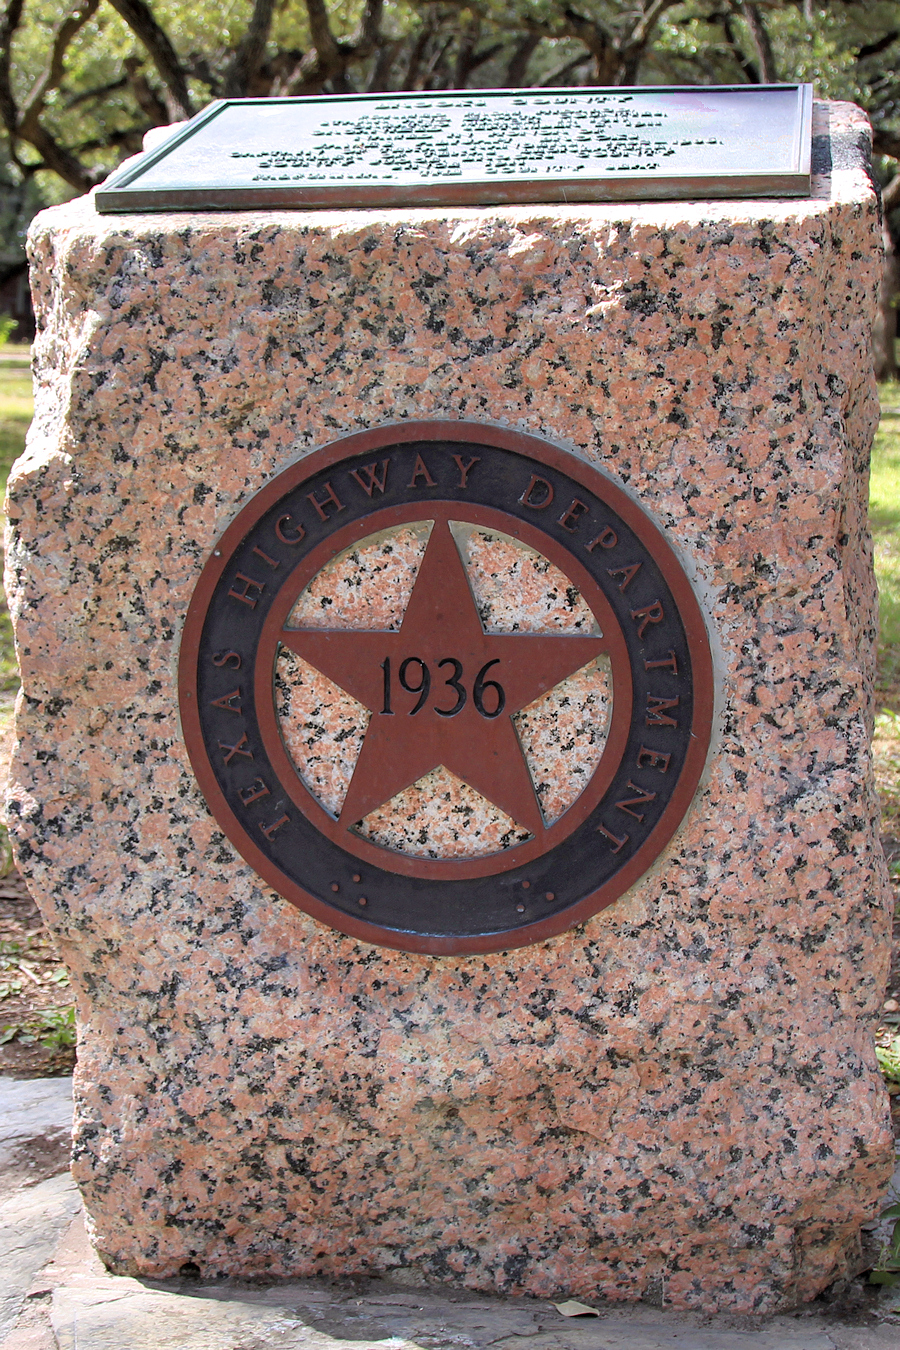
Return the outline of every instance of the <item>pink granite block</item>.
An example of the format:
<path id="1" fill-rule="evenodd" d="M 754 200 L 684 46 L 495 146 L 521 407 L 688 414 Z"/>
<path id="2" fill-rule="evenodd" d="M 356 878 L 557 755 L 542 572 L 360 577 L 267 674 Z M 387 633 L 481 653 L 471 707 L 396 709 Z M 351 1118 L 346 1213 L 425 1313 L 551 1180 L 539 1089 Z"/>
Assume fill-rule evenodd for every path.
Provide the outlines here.
<path id="1" fill-rule="evenodd" d="M 89 197 L 42 213 L 31 234 L 38 316 L 36 417 L 26 452 L 10 478 L 7 583 L 23 678 L 8 812 L 18 858 L 71 970 L 80 1020 L 74 1165 L 96 1246 L 111 1269 L 159 1278 L 193 1261 L 207 1277 L 375 1273 L 505 1291 L 765 1311 L 810 1298 L 847 1269 L 891 1171 L 891 1135 L 870 1034 L 886 972 L 888 907 L 869 754 L 876 603 L 865 514 L 868 451 L 879 411 L 867 351 L 880 237 L 861 114 L 846 105 L 819 105 L 816 143 L 822 169 L 810 200 L 434 210 L 98 216 Z M 562 443 L 630 489 L 678 547 L 705 607 L 717 665 L 717 732 L 705 782 L 681 830 L 648 874 L 612 907 L 570 933 L 513 952 L 450 958 L 378 949 L 331 931 L 282 900 L 233 851 L 210 814 L 192 773 L 176 714 L 180 628 L 205 557 L 243 502 L 288 463 L 339 435 L 395 419 L 431 417 L 502 421 Z M 280 692 L 294 764 L 326 801 L 339 802 L 349 770 L 332 746 L 360 714 L 326 687 L 286 668 Z M 542 564 L 474 538 L 467 563 L 482 612 L 499 626 L 579 624 Z M 530 711 L 550 815 L 578 791 L 571 774 L 606 735 L 603 672 L 593 672 L 562 703 Z M 401 616 L 419 545 L 402 539 L 386 573 L 379 541 L 312 586 L 304 624 L 329 597 L 348 624 Z M 466 827 L 427 846 L 474 850 L 503 832 L 473 801 Z M 421 787 L 379 829 L 429 812 Z M 462 801 L 452 781 L 431 789 L 448 804 Z"/>

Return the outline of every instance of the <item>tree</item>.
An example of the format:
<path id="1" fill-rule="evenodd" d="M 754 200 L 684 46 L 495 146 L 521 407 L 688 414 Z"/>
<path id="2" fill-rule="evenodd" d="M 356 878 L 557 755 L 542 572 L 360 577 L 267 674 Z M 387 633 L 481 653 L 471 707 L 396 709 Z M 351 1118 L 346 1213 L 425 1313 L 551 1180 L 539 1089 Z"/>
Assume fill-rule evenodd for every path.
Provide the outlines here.
<path id="1" fill-rule="evenodd" d="M 0 13 L 0 112 L 14 163 L 22 175 L 49 172 L 80 192 L 103 178 L 120 158 L 139 149 L 144 131 L 191 115 L 212 98 L 383 90 L 518 87 L 528 84 L 738 83 L 812 78 L 828 96 L 855 98 L 874 113 L 881 153 L 900 156 L 896 62 L 900 25 L 896 0 L 795 0 L 517 0 L 512 7 L 503 0 L 227 0 L 216 13 L 175 0 L 85 0 L 68 10 L 56 0 L 8 0 Z"/>
<path id="2" fill-rule="evenodd" d="M 229 5 L 226 26 L 196 15 L 183 3 L 141 0 L 83 0 L 70 12 L 37 0 L 9 0 L 0 19 L 0 109 L 13 160 L 23 174 L 49 170 L 78 192 L 101 180 L 121 155 L 137 151 L 147 128 L 188 117 L 214 97 L 309 95 L 360 90 L 438 89 L 576 82 L 633 84 L 663 16 L 679 0 L 613 0 L 583 14 L 567 4 L 524 3 L 514 14 L 493 0 L 363 0 L 359 4 L 315 0 L 263 0 Z"/>
<path id="3" fill-rule="evenodd" d="M 861 104 L 872 117 L 882 180 L 895 182 L 900 151 L 900 8 L 896 0 L 511 0 L 222 0 L 216 11 L 181 0 L 81 0 L 71 9 L 56 0 L 7 0 L 0 11 L 0 110 L 12 178 L 52 196 L 89 190 L 125 156 L 139 151 L 146 130 L 190 116 L 213 98 L 374 91 L 570 85 L 693 84 L 812 81 L 824 97 L 849 98 Z M 884 322 L 889 324 L 891 283 L 885 290 Z M 900 227 L 900 195 L 889 219 Z"/>

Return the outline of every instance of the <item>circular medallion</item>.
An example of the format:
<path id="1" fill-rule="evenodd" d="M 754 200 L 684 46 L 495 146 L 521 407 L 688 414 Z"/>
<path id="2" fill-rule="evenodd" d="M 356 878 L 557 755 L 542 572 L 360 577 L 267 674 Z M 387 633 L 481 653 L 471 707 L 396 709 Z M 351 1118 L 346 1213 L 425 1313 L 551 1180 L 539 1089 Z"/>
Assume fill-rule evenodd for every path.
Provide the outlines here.
<path id="1" fill-rule="evenodd" d="M 435 953 L 476 953 L 520 946 L 560 932 L 610 904 L 644 873 L 676 831 L 696 791 L 710 742 L 713 696 L 711 655 L 703 618 L 686 576 L 660 530 L 630 497 L 602 474 L 542 438 L 471 422 L 416 422 L 384 427 L 343 438 L 293 465 L 265 486 L 234 519 L 203 568 L 186 620 L 180 664 L 181 717 L 191 761 L 210 809 L 231 842 L 260 876 L 294 905 L 345 933 L 386 947 Z"/>

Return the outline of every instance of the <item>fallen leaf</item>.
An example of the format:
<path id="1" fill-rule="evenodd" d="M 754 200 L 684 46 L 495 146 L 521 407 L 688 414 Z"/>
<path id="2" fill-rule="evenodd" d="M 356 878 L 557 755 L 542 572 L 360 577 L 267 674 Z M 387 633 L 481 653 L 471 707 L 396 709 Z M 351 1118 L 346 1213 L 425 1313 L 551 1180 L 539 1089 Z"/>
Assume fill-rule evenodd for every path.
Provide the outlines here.
<path id="1" fill-rule="evenodd" d="M 576 1300 L 568 1300 L 561 1303 L 554 1304 L 554 1306 L 561 1315 L 565 1317 L 600 1317 L 599 1311 Z"/>

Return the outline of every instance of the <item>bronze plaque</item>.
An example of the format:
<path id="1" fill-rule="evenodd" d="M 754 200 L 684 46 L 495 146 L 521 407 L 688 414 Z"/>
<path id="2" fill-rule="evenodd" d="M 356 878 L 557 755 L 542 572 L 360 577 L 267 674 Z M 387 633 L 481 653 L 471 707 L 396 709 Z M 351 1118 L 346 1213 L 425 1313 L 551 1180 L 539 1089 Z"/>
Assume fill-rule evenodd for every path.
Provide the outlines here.
<path id="1" fill-rule="evenodd" d="M 810 188 L 812 86 L 805 85 L 670 88 L 600 88 L 354 95 L 216 101 L 161 145 L 113 174 L 95 193 L 100 212 L 288 207 L 450 205 L 808 195 Z"/>
<path id="2" fill-rule="evenodd" d="M 349 935 L 388 947 L 436 953 L 486 952 L 527 944 L 564 930 L 610 904 L 640 877 L 671 839 L 697 790 L 711 738 L 713 671 L 705 624 L 688 579 L 668 541 L 635 501 L 603 474 L 543 439 L 490 425 L 450 421 L 396 424 L 345 437 L 292 465 L 262 489 L 230 524 L 207 561 L 190 605 L 180 652 L 181 715 L 187 746 L 206 801 L 230 841 L 261 877 L 299 908 Z"/>

